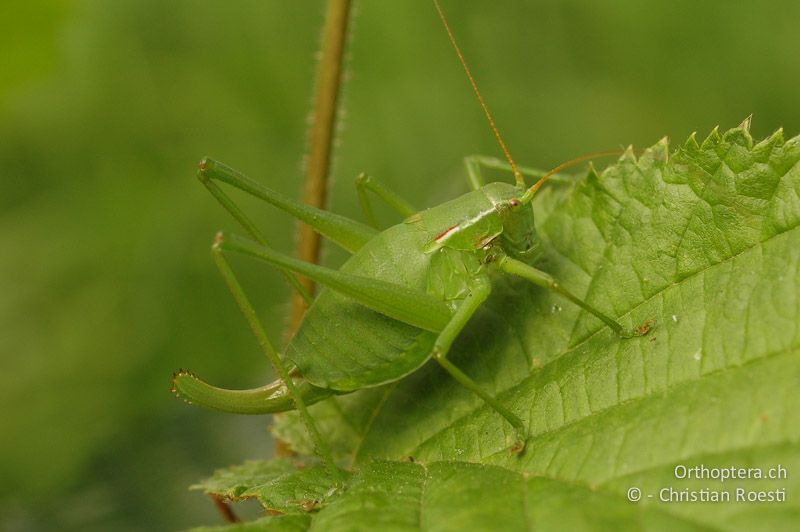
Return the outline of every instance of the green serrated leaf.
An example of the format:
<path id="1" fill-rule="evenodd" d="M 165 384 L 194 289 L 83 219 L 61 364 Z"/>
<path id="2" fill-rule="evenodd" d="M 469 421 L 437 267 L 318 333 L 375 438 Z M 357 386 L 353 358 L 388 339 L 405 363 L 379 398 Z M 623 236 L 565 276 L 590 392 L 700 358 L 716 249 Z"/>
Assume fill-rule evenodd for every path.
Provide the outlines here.
<path id="1" fill-rule="evenodd" d="M 676 465 L 720 464 L 769 468 L 781 463 L 791 474 L 778 484 L 754 480 L 741 482 L 744 489 L 800 489 L 791 472 L 800 470 L 800 148 L 798 137 L 784 142 L 782 132 L 755 144 L 745 126 L 722 133 L 715 129 L 699 146 L 694 136 L 671 154 L 665 139 L 636 159 L 630 152 L 598 177 L 582 179 L 569 189 L 552 187 L 536 197 L 537 223 L 547 248 L 540 267 L 557 277 L 570 290 L 632 327 L 654 319 L 656 325 L 645 337 L 621 341 L 589 315 L 547 291 L 514 281 L 499 280 L 495 294 L 454 345 L 452 360 L 518 414 L 531 428 L 526 453 L 514 457 L 506 451 L 514 433 L 506 422 L 432 363 L 393 386 L 368 390 L 315 406 L 343 462 L 366 469 L 372 460 L 454 460 L 497 465 L 509 474 L 535 475 L 546 496 L 527 501 L 530 513 L 557 519 L 551 508 L 561 508 L 563 523 L 579 520 L 586 511 L 616 528 L 636 520 L 652 527 L 678 517 L 684 527 L 747 528 L 747 523 L 790 529 L 800 512 L 797 500 L 775 503 L 669 504 L 646 498 L 637 506 L 644 514 L 631 515 L 624 495 L 631 485 L 656 494 L 662 487 L 729 489 L 714 482 L 682 483 L 672 474 Z M 278 430 L 298 449 L 309 448 L 287 415 Z M 597 497 L 605 499 L 604 512 L 586 505 Z M 317 519 L 331 519 L 336 506 L 332 503 Z M 487 490 L 470 502 L 474 506 L 489 495 Z"/>
<path id="2" fill-rule="evenodd" d="M 363 467 L 348 483 L 342 495 L 334 499 L 306 522 L 268 518 L 251 523 L 249 529 L 237 525 L 210 530 L 302 530 L 313 529 L 330 531 L 367 530 L 415 531 L 420 530 L 641 530 L 700 530 L 705 529 L 653 506 L 637 506 L 614 494 L 586 486 L 516 472 L 497 466 L 456 462 L 435 462 L 427 465 L 408 462 L 374 462 Z"/>
<path id="3" fill-rule="evenodd" d="M 337 478 L 320 465 L 300 467 L 284 459 L 275 459 L 264 461 L 249 461 L 242 465 L 219 470 L 210 478 L 191 487 L 191 489 L 199 490 L 231 500 L 256 498 L 266 510 L 288 514 L 299 514 L 318 510 L 335 494 L 346 476 Z"/>
<path id="4" fill-rule="evenodd" d="M 217 470 L 210 478 L 189 487 L 193 490 L 201 490 L 206 493 L 218 495 L 224 498 L 234 500 L 242 498 L 244 493 L 254 486 L 266 483 L 280 477 L 294 473 L 296 469 L 290 461 L 285 459 L 274 459 L 261 461 L 248 461 L 241 465 Z"/>

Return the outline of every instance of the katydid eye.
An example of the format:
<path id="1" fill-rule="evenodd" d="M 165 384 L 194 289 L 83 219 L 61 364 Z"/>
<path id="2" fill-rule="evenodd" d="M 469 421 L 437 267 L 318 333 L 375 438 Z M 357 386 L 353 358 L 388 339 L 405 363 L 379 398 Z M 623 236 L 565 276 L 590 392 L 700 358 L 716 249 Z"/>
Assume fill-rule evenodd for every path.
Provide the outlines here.
<path id="1" fill-rule="evenodd" d="M 516 199 L 511 199 L 509 202 L 509 204 L 512 208 L 520 205 L 520 201 Z"/>

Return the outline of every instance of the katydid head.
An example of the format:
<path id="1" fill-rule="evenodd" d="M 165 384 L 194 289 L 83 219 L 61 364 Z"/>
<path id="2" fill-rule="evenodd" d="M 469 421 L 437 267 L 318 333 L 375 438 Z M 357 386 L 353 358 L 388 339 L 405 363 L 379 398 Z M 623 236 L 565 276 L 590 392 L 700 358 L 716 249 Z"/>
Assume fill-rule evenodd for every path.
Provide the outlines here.
<path id="1" fill-rule="evenodd" d="M 514 258 L 531 265 L 539 258 L 541 250 L 540 240 L 537 235 L 534 224 L 534 213 L 531 205 L 522 201 L 515 196 L 496 205 L 496 209 L 502 221 L 503 231 L 500 237 L 500 244 L 505 253 Z"/>

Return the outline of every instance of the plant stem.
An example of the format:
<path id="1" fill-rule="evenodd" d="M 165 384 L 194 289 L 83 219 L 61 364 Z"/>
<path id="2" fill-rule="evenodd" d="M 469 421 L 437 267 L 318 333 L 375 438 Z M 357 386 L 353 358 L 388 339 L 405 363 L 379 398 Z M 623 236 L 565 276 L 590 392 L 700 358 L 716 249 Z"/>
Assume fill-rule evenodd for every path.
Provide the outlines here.
<path id="1" fill-rule="evenodd" d="M 240 522 L 240 520 L 233 511 L 228 503 L 225 502 L 219 495 L 213 494 L 209 494 L 209 496 L 220 513 L 225 522 L 230 523 L 236 523 Z"/>
<path id="2" fill-rule="evenodd" d="M 303 199 L 305 203 L 320 208 L 325 207 L 338 104 L 342 81 L 342 72 L 351 4 L 351 0 L 328 0 L 321 44 L 321 56 L 317 71 L 311 123 L 308 134 L 306 177 Z M 320 236 L 307 225 L 300 222 L 298 227 L 297 258 L 316 264 L 320 261 Z M 308 306 L 305 300 L 297 291 L 292 291 L 290 315 L 286 332 L 287 340 L 295 333 Z M 294 454 L 286 443 L 276 437 L 275 444 L 275 455 L 286 456 Z M 314 284 L 310 279 L 297 275 L 308 294 L 314 295 Z"/>
<path id="3" fill-rule="evenodd" d="M 303 199 L 305 203 L 320 208 L 324 208 L 327 196 L 327 185 L 330 172 L 333 143 L 336 125 L 338 100 L 341 90 L 343 65 L 351 0 L 328 0 L 324 26 L 320 61 L 318 65 L 311 126 L 309 130 L 305 188 Z M 320 254 L 320 236 L 307 225 L 300 224 L 297 254 L 301 260 L 317 264 Z M 291 313 L 288 329 L 289 337 L 296 330 L 307 307 L 306 302 L 297 294 L 293 294 Z M 314 293 L 314 283 L 307 279 L 301 277 L 301 282 L 310 294 Z"/>

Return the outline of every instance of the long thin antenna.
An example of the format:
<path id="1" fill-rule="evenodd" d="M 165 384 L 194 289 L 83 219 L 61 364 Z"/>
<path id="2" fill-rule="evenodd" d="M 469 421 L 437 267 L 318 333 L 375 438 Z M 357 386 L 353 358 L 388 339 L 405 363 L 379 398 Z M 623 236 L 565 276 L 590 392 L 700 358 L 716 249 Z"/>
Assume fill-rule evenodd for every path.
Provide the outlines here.
<path id="1" fill-rule="evenodd" d="M 464 69 L 471 85 L 483 110 L 493 132 L 504 153 L 512 169 L 516 183 L 520 187 L 525 187 L 524 179 L 501 136 L 499 131 L 487 106 L 475 81 L 453 34 L 440 4 L 439 0 L 433 0 L 449 38 Z"/>
<path id="2" fill-rule="evenodd" d="M 560 164 L 545 174 L 533 185 L 527 190 L 520 200 L 523 203 L 528 203 L 547 179 L 561 171 L 580 162 L 601 157 L 615 155 L 621 155 L 625 150 L 608 150 L 610 151 L 605 151 L 589 153 L 578 157 Z"/>

